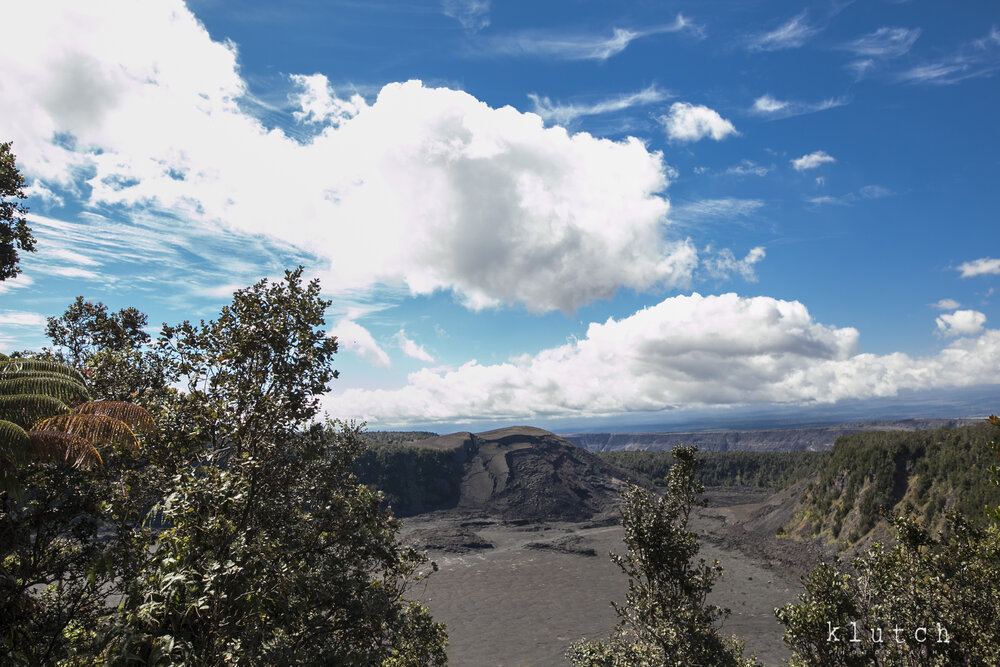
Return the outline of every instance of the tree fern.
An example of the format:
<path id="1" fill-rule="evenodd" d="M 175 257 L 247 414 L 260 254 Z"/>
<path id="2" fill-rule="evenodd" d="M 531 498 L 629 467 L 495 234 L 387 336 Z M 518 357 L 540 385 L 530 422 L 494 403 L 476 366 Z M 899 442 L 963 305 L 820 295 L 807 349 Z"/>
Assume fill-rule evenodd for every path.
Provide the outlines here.
<path id="1" fill-rule="evenodd" d="M 146 410 L 134 404 L 122 401 L 90 401 L 75 408 L 74 412 L 78 414 L 104 415 L 119 420 L 135 431 L 147 433 L 155 429 L 155 424 L 152 418 Z"/>
<path id="2" fill-rule="evenodd" d="M 138 450 L 139 444 L 134 433 L 127 424 L 116 418 L 99 414 L 82 414 L 72 413 L 54 416 L 41 422 L 35 426 L 29 434 L 48 432 L 59 432 L 77 436 L 90 443 L 117 445 L 133 451 Z"/>
<path id="3" fill-rule="evenodd" d="M 30 429 L 37 423 L 49 417 L 70 412 L 70 408 L 65 403 L 54 397 L 40 394 L 18 394 L 16 395 L 0 395 L 0 418 L 14 423 L 26 430 Z"/>
<path id="4" fill-rule="evenodd" d="M 90 442 L 81 436 L 71 433 L 53 430 L 42 431 L 32 430 L 28 435 L 31 447 L 31 454 L 34 458 L 58 462 L 67 463 L 77 468 L 88 469 L 103 465 L 102 457 L 96 447 Z"/>
<path id="5" fill-rule="evenodd" d="M 0 379 L 6 379 L 6 374 L 24 370 L 45 373 L 55 373 L 67 376 L 81 384 L 85 384 L 85 380 L 82 374 L 71 366 L 52 361 L 37 359 L 8 359 L 4 360 L 0 359 Z"/>
<path id="6" fill-rule="evenodd" d="M 7 492 L 18 497 L 20 489 L 13 475 L 13 471 L 28 460 L 31 450 L 31 445 L 29 437 L 23 428 L 11 421 L 0 419 L 0 492 Z"/>
<path id="7" fill-rule="evenodd" d="M 51 377 L 28 376 L 9 379 L 0 379 L 0 395 L 39 394 L 54 397 L 67 404 L 79 403 L 89 399 L 89 394 L 84 385 L 68 378 L 62 379 Z"/>

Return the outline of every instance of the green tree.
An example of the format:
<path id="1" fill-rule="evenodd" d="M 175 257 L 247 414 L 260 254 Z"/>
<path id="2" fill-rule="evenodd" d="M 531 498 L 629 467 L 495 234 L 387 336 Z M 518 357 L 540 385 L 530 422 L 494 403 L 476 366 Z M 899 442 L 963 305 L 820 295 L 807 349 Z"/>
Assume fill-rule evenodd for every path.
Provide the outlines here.
<path id="1" fill-rule="evenodd" d="M 699 464 L 696 447 L 677 447 L 673 449 L 674 462 L 666 477 L 666 491 L 660 499 L 641 487 L 631 486 L 622 493 L 622 519 L 627 550 L 624 555 L 612 554 L 612 559 L 628 577 L 629 585 L 625 604 L 612 603 L 620 620 L 607 642 L 578 642 L 570 648 L 568 655 L 576 665 L 591 667 L 655 667 L 696 665 L 749 666 L 758 664 L 754 658 L 743 658 L 743 646 L 734 638 L 728 639 L 720 636 L 717 625 L 729 612 L 705 601 L 722 569 L 717 560 L 709 565 L 703 558 L 694 563 L 699 547 L 696 535 L 687 528 L 691 512 L 704 488 L 697 480 Z"/>
<path id="2" fill-rule="evenodd" d="M 100 302 L 86 301 L 79 295 L 61 316 L 47 318 L 46 334 L 58 348 L 66 351 L 65 362 L 81 369 L 98 351 L 113 352 L 140 348 L 152 339 L 144 329 L 148 322 L 148 316 L 134 308 L 124 308 L 116 312 L 109 312 L 107 306 Z"/>
<path id="3" fill-rule="evenodd" d="M 23 190 L 25 180 L 17 168 L 15 156 L 11 151 L 11 142 L 1 142 L 0 147 L 0 282 L 21 273 L 18 251 L 33 252 L 35 240 L 27 224 L 26 217 L 27 209 L 20 200 L 24 200 L 26 196 Z"/>
<path id="4" fill-rule="evenodd" d="M 326 301 L 320 298 L 318 282 L 303 284 L 301 267 L 277 282 L 264 281 L 238 292 L 217 320 L 164 327 L 157 348 L 171 382 L 186 384 L 187 390 L 169 394 L 159 420 L 166 442 L 152 447 L 162 458 L 146 476 L 145 488 L 158 488 L 159 497 L 129 551 L 138 562 L 122 568 L 119 609 L 102 624 L 94 642 L 104 647 L 100 659 L 119 664 L 136 658 L 150 664 L 230 664 L 440 665 L 445 662 L 443 626 L 432 621 L 425 608 L 403 597 L 425 563 L 425 557 L 397 543 L 398 524 L 383 507 L 382 496 L 358 483 L 350 468 L 364 446 L 357 428 L 315 424 L 319 397 L 336 374 L 330 366 L 338 345 L 323 330 Z"/>

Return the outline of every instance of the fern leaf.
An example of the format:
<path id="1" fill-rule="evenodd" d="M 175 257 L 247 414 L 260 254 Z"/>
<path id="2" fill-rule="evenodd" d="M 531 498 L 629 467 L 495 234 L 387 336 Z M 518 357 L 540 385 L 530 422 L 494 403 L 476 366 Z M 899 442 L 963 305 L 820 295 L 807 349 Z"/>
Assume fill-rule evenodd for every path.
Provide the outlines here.
<path id="1" fill-rule="evenodd" d="M 27 462 L 31 449 L 29 437 L 23 428 L 14 422 L 0 419 L 0 468 L 13 470 Z"/>
<path id="2" fill-rule="evenodd" d="M 0 395 L 0 418 L 15 423 L 23 429 L 29 429 L 38 422 L 46 418 L 61 414 L 69 413 L 70 409 L 66 404 L 54 397 L 37 394 L 19 394 L 15 395 Z"/>
<path id="3" fill-rule="evenodd" d="M 78 414 L 104 415 L 122 421 L 132 429 L 145 433 L 155 430 L 155 424 L 152 418 L 146 410 L 134 404 L 121 401 L 90 401 L 76 407 L 74 411 Z"/>
<path id="4" fill-rule="evenodd" d="M 0 379 L 0 395 L 35 394 L 47 395 L 58 399 L 68 404 L 78 403 L 89 399 L 89 394 L 83 385 L 68 378 L 62 379 L 50 377 L 39 377 L 21 377 L 10 379 Z"/>
<path id="5" fill-rule="evenodd" d="M 49 378 L 61 380 L 69 380 L 84 388 L 87 386 L 72 377 L 63 374 L 49 371 L 19 370 L 8 370 L 0 376 L 0 380 L 10 380 L 25 377 L 34 377 Z"/>
<path id="6" fill-rule="evenodd" d="M 30 371 L 52 373 L 63 375 L 80 383 L 85 385 L 85 380 L 82 374 L 71 366 L 57 362 L 37 359 L 9 359 L 5 360 L 0 360 L 0 379 L 5 379 L 7 373 L 19 371 Z"/>
<path id="7" fill-rule="evenodd" d="M 103 460 L 95 446 L 82 437 L 71 433 L 56 431 L 45 431 L 33 430 L 28 433 L 33 454 L 36 458 L 68 463 L 78 468 L 87 469 L 103 465 Z"/>
<path id="8" fill-rule="evenodd" d="M 55 416 L 45 420 L 36 425 L 32 432 L 61 432 L 80 437 L 91 443 L 100 444 L 111 444 L 121 446 L 133 451 L 138 450 L 139 444 L 133 431 L 123 422 L 110 416 L 95 414 L 78 414 L 74 413 Z"/>

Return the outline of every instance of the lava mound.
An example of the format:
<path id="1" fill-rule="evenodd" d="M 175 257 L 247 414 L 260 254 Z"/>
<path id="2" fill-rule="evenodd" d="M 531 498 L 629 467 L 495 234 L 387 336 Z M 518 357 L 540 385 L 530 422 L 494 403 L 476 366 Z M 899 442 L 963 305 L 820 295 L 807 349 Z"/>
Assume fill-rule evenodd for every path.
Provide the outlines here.
<path id="1" fill-rule="evenodd" d="M 409 446 L 451 451 L 461 475 L 455 508 L 476 511 L 508 520 L 541 521 L 582 521 L 614 508 L 618 500 L 618 490 L 629 480 L 625 474 L 588 452 L 545 430 L 524 426 L 507 428 L 475 434 L 463 432 L 412 442 Z"/>

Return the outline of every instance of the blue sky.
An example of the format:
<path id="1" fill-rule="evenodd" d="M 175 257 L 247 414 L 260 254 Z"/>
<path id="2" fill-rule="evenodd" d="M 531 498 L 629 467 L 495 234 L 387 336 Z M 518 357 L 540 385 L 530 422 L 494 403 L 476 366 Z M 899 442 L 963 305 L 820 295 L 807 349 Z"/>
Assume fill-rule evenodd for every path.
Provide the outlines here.
<path id="1" fill-rule="evenodd" d="M 520 423 L 597 423 L 716 410 L 849 405 L 923 392 L 996 391 L 1000 356 L 997 207 L 1000 10 L 995 3 L 879 2 L 615 2 L 248 2 L 32 2 L 6 8 L 10 31 L 0 58 L 0 138 L 12 140 L 28 189 L 38 253 L 24 257 L 22 277 L 0 284 L 0 350 L 42 347 L 45 316 L 60 314 L 76 295 L 146 311 L 154 323 L 213 317 L 236 289 L 302 263 L 333 301 L 327 320 L 342 344 L 336 367 L 342 372 L 324 403 L 332 416 L 367 419 L 371 428 Z"/>

